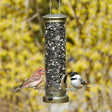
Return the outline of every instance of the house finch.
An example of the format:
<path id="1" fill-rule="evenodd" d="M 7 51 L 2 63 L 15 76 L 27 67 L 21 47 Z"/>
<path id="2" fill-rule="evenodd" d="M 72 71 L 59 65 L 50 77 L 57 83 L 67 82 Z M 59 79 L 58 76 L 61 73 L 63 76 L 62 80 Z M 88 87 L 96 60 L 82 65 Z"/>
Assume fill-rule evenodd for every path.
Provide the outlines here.
<path id="1" fill-rule="evenodd" d="M 76 90 L 82 88 L 84 86 L 88 88 L 89 88 L 87 85 L 87 84 L 81 77 L 77 72 L 73 72 L 70 74 L 71 80 L 71 84 L 75 89 Z"/>
<path id="2" fill-rule="evenodd" d="M 46 71 L 41 68 L 37 69 L 29 78 L 30 79 L 28 79 L 22 83 L 19 87 L 17 87 L 12 91 L 16 92 L 20 90 L 22 88 L 30 87 L 37 88 L 38 88 L 38 85 L 42 82 L 43 78 L 43 73 L 46 73 L 44 72 Z"/>

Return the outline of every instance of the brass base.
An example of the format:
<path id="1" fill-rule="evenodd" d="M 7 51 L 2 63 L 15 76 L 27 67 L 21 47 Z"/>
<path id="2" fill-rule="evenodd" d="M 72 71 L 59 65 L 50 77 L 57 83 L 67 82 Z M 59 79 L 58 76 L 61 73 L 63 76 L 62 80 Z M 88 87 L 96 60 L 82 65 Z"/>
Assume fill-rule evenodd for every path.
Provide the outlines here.
<path id="1" fill-rule="evenodd" d="M 66 94 L 65 96 L 57 97 L 59 96 L 55 97 L 47 96 L 43 96 L 43 102 L 48 103 L 64 103 L 69 102 L 69 98 Z"/>

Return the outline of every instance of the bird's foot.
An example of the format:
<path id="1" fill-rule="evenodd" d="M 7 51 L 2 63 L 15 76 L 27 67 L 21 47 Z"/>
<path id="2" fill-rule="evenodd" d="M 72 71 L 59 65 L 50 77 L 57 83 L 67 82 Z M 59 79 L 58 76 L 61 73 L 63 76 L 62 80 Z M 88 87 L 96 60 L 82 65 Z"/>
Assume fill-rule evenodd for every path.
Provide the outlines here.
<path id="1" fill-rule="evenodd" d="M 85 86 L 87 88 L 91 88 L 86 85 Z"/>
<path id="2" fill-rule="evenodd" d="M 41 87 L 36 86 L 32 88 L 36 89 L 39 89 Z"/>
<path id="3" fill-rule="evenodd" d="M 44 90 L 46 88 L 39 86 L 38 87 L 34 87 L 34 89 Z"/>
<path id="4" fill-rule="evenodd" d="M 66 88 L 66 91 L 76 91 L 77 89 L 78 88 L 74 88 L 70 87 L 72 88 Z"/>

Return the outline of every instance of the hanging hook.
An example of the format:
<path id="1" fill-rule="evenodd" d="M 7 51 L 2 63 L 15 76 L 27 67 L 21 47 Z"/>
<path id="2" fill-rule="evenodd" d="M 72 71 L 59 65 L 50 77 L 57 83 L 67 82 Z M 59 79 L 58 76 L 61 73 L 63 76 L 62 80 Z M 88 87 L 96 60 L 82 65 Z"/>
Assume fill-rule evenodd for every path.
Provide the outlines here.
<path id="1" fill-rule="evenodd" d="M 50 1 L 50 22 L 51 20 L 51 0 Z M 51 25 L 51 22 L 50 23 Z"/>
<path id="2" fill-rule="evenodd" d="M 50 1 L 50 17 L 51 15 L 51 0 Z"/>
<path id="3" fill-rule="evenodd" d="M 50 1 L 50 17 L 51 15 L 51 0 Z M 59 15 L 60 13 L 60 0 L 59 1 Z"/>
<path id="4" fill-rule="evenodd" d="M 60 13 L 60 0 L 59 1 L 59 15 Z"/>

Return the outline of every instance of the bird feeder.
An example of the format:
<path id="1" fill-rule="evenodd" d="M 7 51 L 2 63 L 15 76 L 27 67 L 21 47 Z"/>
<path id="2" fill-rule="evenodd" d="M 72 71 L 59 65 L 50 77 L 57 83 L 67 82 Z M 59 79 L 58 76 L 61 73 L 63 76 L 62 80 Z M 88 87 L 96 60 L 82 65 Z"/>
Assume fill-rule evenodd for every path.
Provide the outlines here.
<path id="1" fill-rule="evenodd" d="M 65 23 L 67 16 L 66 16 L 62 14 L 48 14 L 43 17 L 45 21 L 45 61 L 46 77 L 45 92 L 45 96 L 43 96 L 43 101 L 47 103 L 62 103 L 67 102 L 69 101 L 69 97 L 66 94 L 66 89 L 67 85 L 66 80 L 67 76 L 66 78 L 66 34 Z"/>

